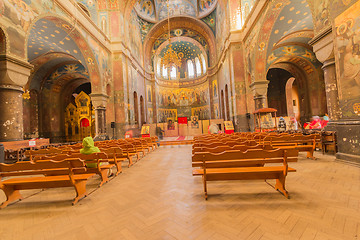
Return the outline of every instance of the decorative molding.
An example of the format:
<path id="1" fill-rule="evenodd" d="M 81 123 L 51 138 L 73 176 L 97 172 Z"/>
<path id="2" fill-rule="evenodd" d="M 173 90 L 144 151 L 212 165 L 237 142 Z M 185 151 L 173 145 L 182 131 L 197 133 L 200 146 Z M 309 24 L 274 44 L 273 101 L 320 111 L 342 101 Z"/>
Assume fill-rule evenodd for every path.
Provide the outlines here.
<path id="1" fill-rule="evenodd" d="M 323 38 L 328 35 L 332 33 L 332 26 L 330 26 L 328 27 L 318 34 L 311 39 L 308 43 L 313 46 L 314 45 L 318 42 Z"/>

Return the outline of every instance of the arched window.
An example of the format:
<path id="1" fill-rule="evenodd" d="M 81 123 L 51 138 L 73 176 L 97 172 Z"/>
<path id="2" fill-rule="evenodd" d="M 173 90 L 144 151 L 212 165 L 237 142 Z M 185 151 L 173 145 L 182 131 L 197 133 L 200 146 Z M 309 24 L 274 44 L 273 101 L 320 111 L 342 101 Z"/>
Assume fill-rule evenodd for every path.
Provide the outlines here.
<path id="1" fill-rule="evenodd" d="M 168 78 L 168 74 L 167 69 L 163 64 L 162 71 L 162 75 L 164 79 L 167 79 Z"/>
<path id="2" fill-rule="evenodd" d="M 202 72 L 200 62 L 198 57 L 195 58 L 196 73 L 196 74 L 198 77 L 201 76 Z"/>
<path id="3" fill-rule="evenodd" d="M 195 77 L 194 66 L 193 62 L 190 60 L 188 60 L 187 63 L 188 72 L 188 76 L 189 78 L 193 78 Z"/>
<path id="4" fill-rule="evenodd" d="M 170 70 L 170 78 L 172 79 L 176 79 L 177 73 L 176 67 L 174 66 L 172 66 Z"/>
<path id="5" fill-rule="evenodd" d="M 159 59 L 157 63 L 157 75 L 160 76 L 161 76 L 161 59 Z"/>
<path id="6" fill-rule="evenodd" d="M 207 69 L 206 65 L 206 61 L 202 53 L 201 55 L 202 66 L 203 68 L 203 73 L 206 73 Z"/>

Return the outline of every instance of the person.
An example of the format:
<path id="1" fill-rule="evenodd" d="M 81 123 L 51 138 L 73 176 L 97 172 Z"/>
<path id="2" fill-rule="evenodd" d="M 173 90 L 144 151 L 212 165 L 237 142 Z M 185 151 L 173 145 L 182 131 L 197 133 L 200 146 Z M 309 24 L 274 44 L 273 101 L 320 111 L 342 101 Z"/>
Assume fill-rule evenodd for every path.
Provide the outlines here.
<path id="1" fill-rule="evenodd" d="M 279 119 L 279 124 L 278 125 L 279 131 L 286 131 L 286 121 L 285 120 L 281 115 Z"/>
<path id="2" fill-rule="evenodd" d="M 94 141 L 92 137 L 85 137 L 83 140 L 83 147 L 84 148 L 80 149 L 80 153 L 82 154 L 91 155 L 89 154 L 100 152 L 99 148 L 94 146 Z M 86 163 L 86 166 L 90 168 L 96 168 L 97 166 L 97 164 L 95 163 Z"/>
<path id="3" fill-rule="evenodd" d="M 324 129 L 326 127 L 329 121 L 329 118 L 327 114 L 326 113 L 323 117 L 323 120 L 321 121 L 321 125 Z"/>
<path id="4" fill-rule="evenodd" d="M 320 129 L 322 128 L 321 124 L 321 120 L 319 116 L 313 116 L 313 120 L 311 121 L 309 125 L 310 125 L 310 129 Z"/>
<path id="5" fill-rule="evenodd" d="M 163 134 L 164 130 L 162 130 L 160 126 L 157 126 L 156 129 L 156 135 L 158 136 L 159 140 L 163 140 Z"/>
<path id="6" fill-rule="evenodd" d="M 293 130 L 297 131 L 298 129 L 298 124 L 296 118 L 292 117 L 291 116 L 289 126 L 289 130 Z"/>

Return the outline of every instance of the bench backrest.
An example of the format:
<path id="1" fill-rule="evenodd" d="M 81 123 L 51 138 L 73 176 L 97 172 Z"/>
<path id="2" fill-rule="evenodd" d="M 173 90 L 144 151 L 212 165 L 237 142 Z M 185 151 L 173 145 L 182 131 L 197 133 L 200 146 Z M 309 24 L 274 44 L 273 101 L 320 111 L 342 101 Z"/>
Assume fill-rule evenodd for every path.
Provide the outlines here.
<path id="1" fill-rule="evenodd" d="M 46 174 L 46 172 L 60 172 L 67 174 L 71 173 L 74 169 L 85 169 L 85 164 L 82 160 L 78 159 L 66 159 L 62 161 L 53 161 L 51 160 L 39 161 L 35 163 L 31 162 L 19 162 L 12 164 L 6 164 L 0 163 L 0 176 L 12 176 L 27 175 Z"/>
<path id="2" fill-rule="evenodd" d="M 269 163 L 276 163 L 283 162 L 284 160 L 293 162 L 297 161 L 298 155 L 298 150 L 293 149 L 289 150 L 276 149 L 274 150 L 252 149 L 244 152 L 235 150 L 227 151 L 220 153 L 198 153 L 193 155 L 192 161 L 194 166 L 200 166 L 204 167 L 204 163 L 208 169 L 214 167 L 218 168 L 227 167 L 237 167 Z"/>

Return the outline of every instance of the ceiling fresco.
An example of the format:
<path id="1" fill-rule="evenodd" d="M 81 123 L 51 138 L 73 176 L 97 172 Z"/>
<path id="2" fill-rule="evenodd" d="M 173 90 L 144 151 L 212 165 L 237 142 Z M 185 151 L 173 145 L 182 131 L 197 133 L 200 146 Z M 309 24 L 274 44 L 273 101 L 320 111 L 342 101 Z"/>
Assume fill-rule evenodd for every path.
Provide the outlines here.
<path id="1" fill-rule="evenodd" d="M 207 52 L 208 48 L 208 44 L 204 37 L 201 36 L 201 35 L 194 31 L 186 29 L 173 29 L 175 30 L 171 30 L 170 33 L 171 37 L 188 37 L 193 39 L 200 43 L 204 48 Z M 168 40 L 168 33 L 163 33 L 155 42 L 153 47 L 154 53 L 162 43 Z"/>
<path id="2" fill-rule="evenodd" d="M 184 41 L 175 41 L 177 42 L 172 42 L 172 47 L 175 52 L 184 60 L 182 61 L 192 60 L 199 56 L 201 54 L 203 54 L 202 50 L 197 46 L 194 44 L 190 42 Z M 165 53 L 169 48 L 169 45 L 168 45 L 162 49 L 159 55 L 161 57 L 163 57 Z"/>
<path id="3" fill-rule="evenodd" d="M 202 18 L 208 15 L 214 10 L 216 6 L 217 0 L 138 0 L 134 8 L 142 19 L 146 20 L 150 22 L 156 22 L 165 19 L 169 16 L 171 17 L 176 16 L 189 16 L 198 18 Z M 169 1 L 169 7 L 166 5 Z"/>
<path id="4" fill-rule="evenodd" d="M 216 8 L 214 11 L 207 16 L 201 19 L 204 22 L 209 26 L 213 33 L 215 37 L 216 35 Z"/>
<path id="5" fill-rule="evenodd" d="M 172 16 L 186 15 L 194 17 L 196 17 L 196 14 L 197 4 L 196 0 L 155 0 L 156 1 L 156 5 L 158 16 L 159 21 L 168 17 L 169 14 L 170 18 Z M 167 7 L 167 2 L 169 1 L 169 7 Z M 169 8 L 169 12 L 168 14 L 168 10 Z"/>
<path id="6" fill-rule="evenodd" d="M 56 91 L 61 89 L 67 82 L 76 78 L 89 78 L 89 75 L 83 65 L 79 64 L 65 64 L 67 65 L 63 65 L 57 69 L 50 75 L 48 77 L 45 81 L 43 85 L 43 87 L 47 88 L 48 89 L 53 89 L 53 91 Z M 61 78 L 61 81 L 57 81 L 60 80 Z"/>
<path id="7" fill-rule="evenodd" d="M 308 29 L 313 29 L 313 25 L 310 8 L 306 0 L 291 0 L 284 6 L 277 19 L 273 26 L 272 30 L 268 44 L 268 48 L 267 55 L 269 56 L 272 49 L 279 40 L 283 37 L 291 33 L 299 30 Z M 274 8 L 282 7 L 282 3 L 274 5 Z"/>
<path id="8" fill-rule="evenodd" d="M 28 44 L 28 60 L 31 61 L 40 56 L 47 53 L 54 52 L 63 52 L 69 54 L 73 56 L 78 60 L 85 65 L 85 61 L 83 56 L 78 46 L 63 28 L 68 28 L 69 26 L 64 24 L 60 26 L 56 24 L 50 20 L 46 19 L 41 19 L 33 25 L 29 35 Z"/>

